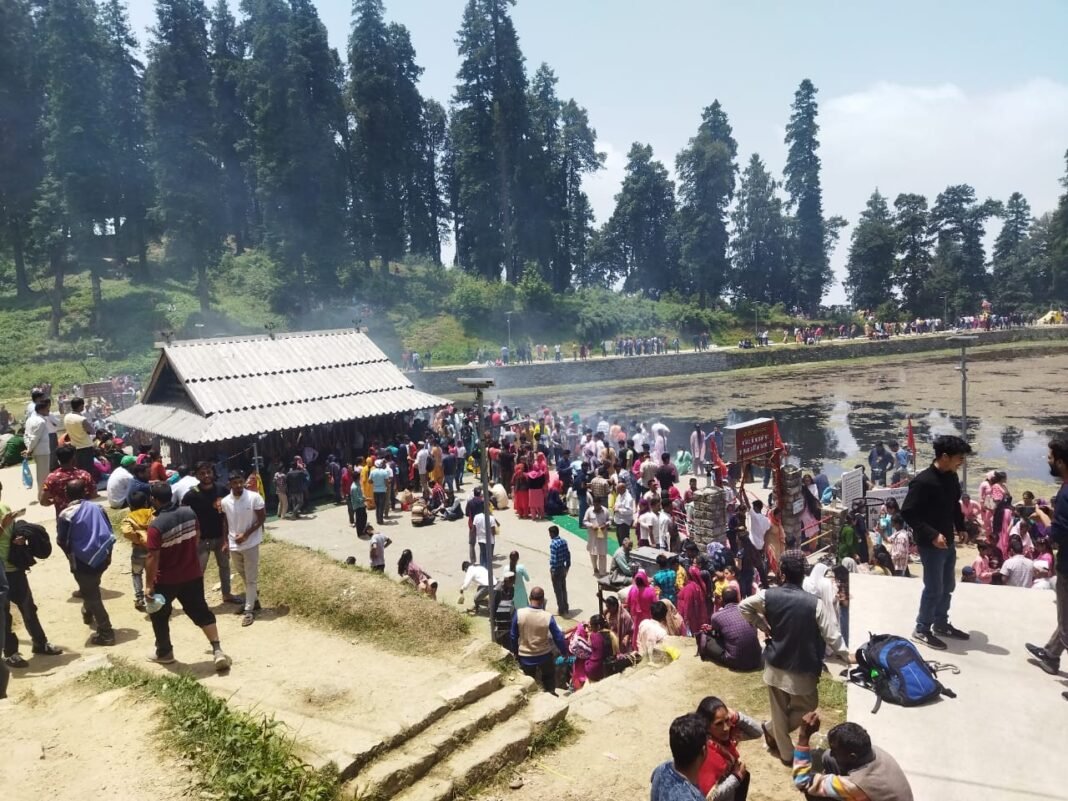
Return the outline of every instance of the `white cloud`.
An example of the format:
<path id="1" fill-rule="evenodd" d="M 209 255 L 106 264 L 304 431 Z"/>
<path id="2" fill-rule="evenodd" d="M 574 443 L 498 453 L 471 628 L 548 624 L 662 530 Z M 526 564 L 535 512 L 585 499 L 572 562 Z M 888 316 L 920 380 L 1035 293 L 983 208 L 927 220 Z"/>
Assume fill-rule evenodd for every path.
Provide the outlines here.
<path id="1" fill-rule="evenodd" d="M 604 168 L 591 175 L 584 176 L 583 187 L 589 198 L 598 226 L 607 221 L 615 208 L 615 196 L 620 190 L 625 173 L 627 158 L 626 151 L 621 150 L 610 142 L 598 141 L 597 148 L 606 154 Z"/>
<path id="2" fill-rule="evenodd" d="M 821 156 L 823 167 L 824 208 L 827 214 L 841 214 L 854 223 L 872 190 L 877 187 L 892 201 L 901 191 L 925 194 L 932 204 L 937 193 L 950 184 L 967 183 L 974 187 L 979 198 L 1005 199 L 1014 191 L 1022 191 L 1037 215 L 1053 208 L 1061 191 L 1058 181 L 1064 174 L 1064 154 L 1068 146 L 1068 86 L 1045 79 L 1034 79 L 1020 85 L 984 92 L 968 92 L 951 83 L 928 86 L 907 86 L 881 82 L 861 92 L 830 98 L 821 105 Z M 850 231 L 846 228 L 832 261 L 839 279 L 843 276 Z M 839 301 L 845 297 L 840 285 L 833 289 L 829 299 Z M 990 235 L 996 232 L 1000 224 L 992 220 Z"/>

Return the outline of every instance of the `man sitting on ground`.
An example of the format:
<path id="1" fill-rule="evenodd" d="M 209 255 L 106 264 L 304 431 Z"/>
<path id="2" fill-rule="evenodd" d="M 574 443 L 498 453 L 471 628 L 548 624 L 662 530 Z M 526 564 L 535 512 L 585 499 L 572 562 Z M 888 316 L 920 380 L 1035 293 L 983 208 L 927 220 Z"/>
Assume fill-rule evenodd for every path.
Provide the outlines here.
<path id="1" fill-rule="evenodd" d="M 762 667 L 762 652 L 755 627 L 743 618 L 738 607 L 738 591 L 729 586 L 722 594 L 723 608 L 712 615 L 707 634 L 707 639 L 703 641 L 699 638 L 700 656 L 730 669 L 740 671 L 753 671 Z"/>
<path id="2" fill-rule="evenodd" d="M 793 776 L 795 787 L 806 794 L 807 799 L 819 798 L 848 799 L 858 801 L 912 801 L 913 795 L 906 776 L 894 758 L 881 749 L 872 745 L 869 734 L 858 724 L 846 722 L 833 727 L 827 734 L 829 753 L 820 751 L 813 753 L 810 748 L 810 737 L 820 729 L 820 719 L 817 712 L 810 712 L 803 717 L 797 746 L 794 753 Z"/>

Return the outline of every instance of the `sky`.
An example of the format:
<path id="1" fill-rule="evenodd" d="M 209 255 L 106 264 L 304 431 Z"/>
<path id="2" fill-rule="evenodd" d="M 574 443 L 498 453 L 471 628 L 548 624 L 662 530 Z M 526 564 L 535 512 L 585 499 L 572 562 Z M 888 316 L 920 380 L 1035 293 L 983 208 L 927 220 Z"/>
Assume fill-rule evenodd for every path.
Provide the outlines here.
<path id="1" fill-rule="evenodd" d="M 1068 59 L 1064 55 L 1063 34 L 1068 28 L 1068 3 L 1063 0 L 959 0 L 874 2 L 763 0 L 659 0 L 520 0 L 511 10 L 530 75 L 544 61 L 556 71 L 559 95 L 586 107 L 606 157 L 606 168 L 587 180 L 586 187 L 599 224 L 610 216 L 632 142 L 648 143 L 672 172 L 676 155 L 696 132 L 702 109 L 718 98 L 732 123 L 741 167 L 755 151 L 779 175 L 785 159 L 784 131 L 796 87 L 806 77 L 818 88 L 824 212 L 855 222 L 874 188 L 892 200 L 900 192 L 925 193 L 930 201 L 949 184 L 970 183 L 979 197 L 1004 200 L 1014 191 L 1022 191 L 1037 215 L 1053 209 L 1060 193 L 1068 141 Z M 454 42 L 466 0 L 386 0 L 386 17 L 408 26 L 423 74 L 422 92 L 448 105 L 459 63 Z M 351 22 L 351 4 L 345 0 L 319 0 L 317 6 L 333 45 L 344 55 Z M 129 0 L 132 25 L 143 43 L 155 16 L 152 0 Z M 826 301 L 840 303 L 851 227 L 846 229 L 832 260 L 838 281 Z"/>

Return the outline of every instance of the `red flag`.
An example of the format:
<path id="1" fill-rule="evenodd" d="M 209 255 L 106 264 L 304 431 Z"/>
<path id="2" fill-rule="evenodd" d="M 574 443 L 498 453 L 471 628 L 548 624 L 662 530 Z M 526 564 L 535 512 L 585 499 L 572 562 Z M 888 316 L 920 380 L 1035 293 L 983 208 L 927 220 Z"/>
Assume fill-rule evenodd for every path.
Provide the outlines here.
<path id="1" fill-rule="evenodd" d="M 916 461 L 916 448 L 914 432 L 911 417 L 907 418 L 907 446 L 911 456 L 914 466 Z"/>

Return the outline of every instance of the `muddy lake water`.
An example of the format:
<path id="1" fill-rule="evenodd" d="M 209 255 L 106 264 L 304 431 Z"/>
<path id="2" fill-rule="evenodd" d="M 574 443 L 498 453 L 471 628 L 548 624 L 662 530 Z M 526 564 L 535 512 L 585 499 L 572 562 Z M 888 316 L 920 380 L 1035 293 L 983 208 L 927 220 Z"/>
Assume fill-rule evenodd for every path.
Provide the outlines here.
<path id="1" fill-rule="evenodd" d="M 735 424 L 757 417 L 775 417 L 784 440 L 791 446 L 791 457 L 806 469 L 825 471 L 832 480 L 862 461 L 878 439 L 906 441 L 907 420 L 911 416 L 919 453 L 917 462 L 921 467 L 932 457 L 931 438 L 939 434 L 959 433 L 961 393 L 959 358 L 933 355 L 925 358 L 882 363 L 825 363 L 813 366 L 638 380 L 615 385 L 562 386 L 502 394 L 502 400 L 528 411 L 544 403 L 554 409 L 586 415 L 604 413 L 608 420 L 662 422 L 671 429 L 670 449 L 688 448 L 689 435 L 698 421 L 707 433 L 713 425 Z M 1052 349 L 1036 353 L 1028 350 L 977 352 L 968 359 L 969 440 L 976 452 L 969 460 L 969 485 L 973 491 L 985 469 L 1006 469 L 1015 494 L 1027 488 L 1043 493 L 1053 488 L 1045 459 L 1049 437 L 1068 433 L 1068 349 Z"/>

